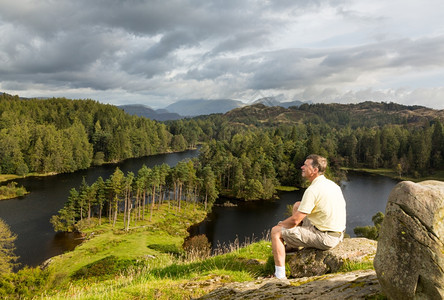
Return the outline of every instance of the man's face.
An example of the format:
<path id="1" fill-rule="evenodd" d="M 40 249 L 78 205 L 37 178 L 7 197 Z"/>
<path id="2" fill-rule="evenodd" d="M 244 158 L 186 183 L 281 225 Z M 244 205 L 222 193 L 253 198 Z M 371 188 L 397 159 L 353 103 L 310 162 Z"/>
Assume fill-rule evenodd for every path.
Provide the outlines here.
<path id="1" fill-rule="evenodd" d="M 304 165 L 301 166 L 302 172 L 302 177 L 308 179 L 312 178 L 315 173 L 316 173 L 316 169 L 314 168 L 313 168 L 312 164 L 313 160 L 311 159 L 307 159 L 306 161 L 305 159 Z"/>

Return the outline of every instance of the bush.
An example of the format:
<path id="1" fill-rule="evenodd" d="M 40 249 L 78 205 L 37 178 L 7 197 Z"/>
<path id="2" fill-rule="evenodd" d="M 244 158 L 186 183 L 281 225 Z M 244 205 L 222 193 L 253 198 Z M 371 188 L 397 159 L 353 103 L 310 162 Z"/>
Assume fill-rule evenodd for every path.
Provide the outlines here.
<path id="1" fill-rule="evenodd" d="M 175 244 L 151 244 L 147 246 L 149 248 L 163 253 L 180 254 L 180 252 L 178 248 Z"/>
<path id="2" fill-rule="evenodd" d="M 71 277 L 76 280 L 84 278 L 97 277 L 104 279 L 110 278 L 117 274 L 123 272 L 131 266 L 135 266 L 141 263 L 134 260 L 124 259 L 119 259 L 118 257 L 111 255 L 87 265 L 76 271 Z"/>
<path id="3" fill-rule="evenodd" d="M 26 189 L 22 186 L 17 187 L 17 183 L 15 182 L 11 182 L 4 186 L 0 186 L 0 199 L 8 199 L 22 196 L 26 194 L 27 193 Z"/>
<path id="4" fill-rule="evenodd" d="M 40 294 L 50 286 L 54 279 L 54 272 L 50 269 L 42 270 L 39 268 L 30 268 L 26 267 L 16 273 L 11 273 L 0 276 L 0 298 L 5 299 L 16 299 L 31 298 Z"/>
<path id="5" fill-rule="evenodd" d="M 183 244 L 183 248 L 186 253 L 187 257 L 204 258 L 202 259 L 207 258 L 210 256 L 211 252 L 211 245 L 208 240 L 206 236 L 202 234 L 203 235 L 197 235 L 185 240 Z"/>
<path id="6" fill-rule="evenodd" d="M 383 221 L 384 219 L 384 214 L 381 212 L 379 212 L 373 216 L 372 219 L 374 226 L 358 226 L 354 228 L 354 232 L 357 237 L 363 237 L 374 240 L 377 240 L 379 236 L 379 232 Z"/>
<path id="7" fill-rule="evenodd" d="M 364 237 L 368 239 L 377 240 L 378 236 L 378 232 L 375 226 L 359 226 L 354 228 L 354 232 L 357 237 Z"/>

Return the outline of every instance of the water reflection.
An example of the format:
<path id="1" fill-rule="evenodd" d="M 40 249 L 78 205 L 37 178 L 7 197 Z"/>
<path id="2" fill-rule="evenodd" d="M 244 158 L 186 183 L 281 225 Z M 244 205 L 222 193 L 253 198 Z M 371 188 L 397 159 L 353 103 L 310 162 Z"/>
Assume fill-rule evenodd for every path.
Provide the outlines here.
<path id="1" fill-rule="evenodd" d="M 390 193 L 393 188 L 399 181 L 387 177 L 358 172 L 349 172 L 348 177 L 348 181 L 342 182 L 341 185 L 347 205 L 347 233 L 353 236 L 353 229 L 357 226 L 373 225 L 371 217 L 380 211 L 385 213 L 385 207 Z"/>

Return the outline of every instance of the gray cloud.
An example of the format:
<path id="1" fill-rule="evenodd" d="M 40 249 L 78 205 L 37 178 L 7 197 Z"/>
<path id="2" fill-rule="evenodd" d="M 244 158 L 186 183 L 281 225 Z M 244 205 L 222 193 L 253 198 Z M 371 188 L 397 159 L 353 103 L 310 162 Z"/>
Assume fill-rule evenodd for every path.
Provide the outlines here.
<path id="1" fill-rule="evenodd" d="M 358 3 L 351 1 L 308 0 L 304 1 L 193 1 L 189 0 L 153 1 L 133 0 L 129 1 L 107 0 L 52 1 L 46 0 L 35 2 L 17 0 L 13 1 L 0 1 L 0 33 L 2 40 L 0 47 L 0 91 L 30 96 L 70 95 L 88 98 L 87 92 L 101 100 L 110 99 L 117 104 L 131 99 L 143 103 L 149 99 L 155 99 L 145 104 L 156 106 L 182 98 L 222 97 L 226 98 L 251 97 L 263 94 L 312 100 L 315 95 L 319 100 L 360 97 L 382 93 L 379 98 L 411 101 L 420 94 L 437 100 L 442 91 L 437 79 L 430 81 L 432 71 L 440 75 L 444 65 L 444 33 L 437 24 L 444 28 L 444 21 L 425 5 L 424 17 L 419 17 L 405 5 L 397 15 L 392 15 L 384 2 Z M 421 29 L 432 23 L 433 32 L 414 30 L 414 37 L 406 34 L 412 26 L 397 17 L 402 11 L 423 21 Z M 414 74 L 427 74 L 428 83 L 418 81 L 412 86 Z M 410 92 L 391 92 L 403 88 Z M 118 100 L 116 94 L 128 98 Z"/>

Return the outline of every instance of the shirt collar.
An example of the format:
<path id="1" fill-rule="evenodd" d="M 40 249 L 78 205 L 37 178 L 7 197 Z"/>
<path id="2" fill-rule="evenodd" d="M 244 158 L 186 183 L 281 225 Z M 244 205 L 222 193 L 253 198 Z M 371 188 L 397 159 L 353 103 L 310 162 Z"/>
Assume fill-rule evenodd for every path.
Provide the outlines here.
<path id="1" fill-rule="evenodd" d="M 320 175 L 313 180 L 311 184 L 315 184 L 316 182 L 321 181 L 326 177 L 322 174 L 323 175 Z"/>

